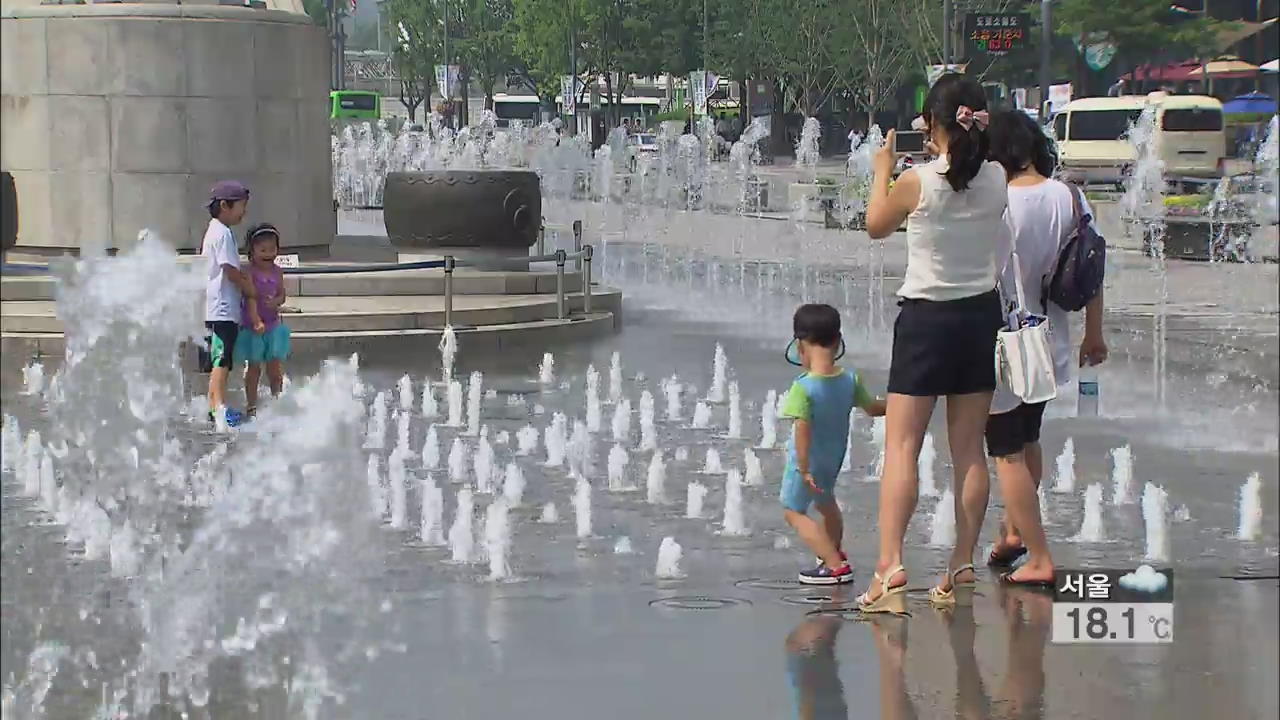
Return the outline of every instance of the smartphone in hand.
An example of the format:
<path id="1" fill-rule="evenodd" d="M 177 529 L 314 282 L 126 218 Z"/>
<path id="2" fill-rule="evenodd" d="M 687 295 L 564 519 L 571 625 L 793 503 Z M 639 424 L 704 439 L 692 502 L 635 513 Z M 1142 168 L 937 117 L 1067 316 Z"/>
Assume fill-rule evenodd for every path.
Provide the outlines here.
<path id="1" fill-rule="evenodd" d="M 895 131 L 894 135 L 893 152 L 898 155 L 917 154 L 922 154 L 925 150 L 925 137 L 923 132 L 907 130 L 905 131 Z"/>

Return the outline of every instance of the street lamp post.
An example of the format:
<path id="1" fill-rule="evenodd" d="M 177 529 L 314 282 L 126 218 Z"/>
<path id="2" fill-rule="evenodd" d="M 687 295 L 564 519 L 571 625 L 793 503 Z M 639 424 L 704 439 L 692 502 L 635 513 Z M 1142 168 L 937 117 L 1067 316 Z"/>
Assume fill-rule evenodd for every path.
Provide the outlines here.
<path id="1" fill-rule="evenodd" d="M 1047 121 L 1049 113 L 1049 107 L 1048 97 L 1050 78 L 1050 65 L 1052 36 L 1051 23 L 1051 9 L 1050 0 L 1041 0 L 1041 24 L 1042 28 L 1039 76 L 1040 94 L 1040 115 L 1039 119 L 1041 123 Z"/>

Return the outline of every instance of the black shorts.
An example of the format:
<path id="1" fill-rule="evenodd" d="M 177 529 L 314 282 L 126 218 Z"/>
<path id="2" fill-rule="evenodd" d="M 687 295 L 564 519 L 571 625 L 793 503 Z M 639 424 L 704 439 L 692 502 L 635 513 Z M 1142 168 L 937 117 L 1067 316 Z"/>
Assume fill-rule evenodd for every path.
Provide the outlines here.
<path id="1" fill-rule="evenodd" d="M 1023 451 L 1025 445 L 1039 441 L 1043 415 L 1048 401 L 1032 404 L 1022 404 L 1008 412 L 989 416 L 985 432 L 988 455 L 992 457 L 1006 457 Z"/>
<path id="2" fill-rule="evenodd" d="M 232 359 L 240 325 L 232 321 L 206 321 L 205 325 L 208 331 L 205 336 L 206 346 L 199 349 L 200 372 L 210 373 L 215 366 L 228 369 L 232 368 Z"/>
<path id="3" fill-rule="evenodd" d="M 890 393 L 913 396 L 945 396 L 995 391 L 994 353 L 996 334 L 1003 323 L 1001 304 L 998 293 L 994 289 L 987 293 L 951 301 L 934 301 L 904 298 L 899 301 L 901 309 L 895 322 L 891 364 L 887 388 Z"/>

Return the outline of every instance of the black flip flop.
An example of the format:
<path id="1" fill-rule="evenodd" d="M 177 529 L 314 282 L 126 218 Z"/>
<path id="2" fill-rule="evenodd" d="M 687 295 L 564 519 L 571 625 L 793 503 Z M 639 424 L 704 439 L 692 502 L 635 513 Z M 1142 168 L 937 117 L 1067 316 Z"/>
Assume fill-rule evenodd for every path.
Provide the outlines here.
<path id="1" fill-rule="evenodd" d="M 1019 546 L 1015 548 L 1009 548 L 1002 552 L 995 550 L 988 556 L 987 565 L 990 567 L 1006 567 L 1010 566 L 1020 557 L 1028 552 L 1025 546 Z"/>
<path id="2" fill-rule="evenodd" d="M 1014 571 L 999 574 L 999 579 L 1002 584 L 1012 587 L 1019 587 L 1033 589 L 1053 589 L 1055 585 L 1054 581 L 1048 580 L 1018 580 L 1013 578 Z"/>

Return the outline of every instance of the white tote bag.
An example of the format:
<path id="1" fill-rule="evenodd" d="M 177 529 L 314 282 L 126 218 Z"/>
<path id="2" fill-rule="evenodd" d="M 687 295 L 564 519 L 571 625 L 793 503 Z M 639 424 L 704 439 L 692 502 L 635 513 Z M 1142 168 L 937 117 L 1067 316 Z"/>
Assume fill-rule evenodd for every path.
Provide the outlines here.
<path id="1" fill-rule="evenodd" d="M 1015 249 L 1011 257 L 1015 279 L 1016 307 L 1007 320 L 1007 326 L 997 333 L 995 358 L 997 382 L 1027 404 L 1046 402 L 1056 397 L 1057 387 L 1051 344 L 1051 329 L 1048 317 L 1027 312 L 1018 254 Z"/>

